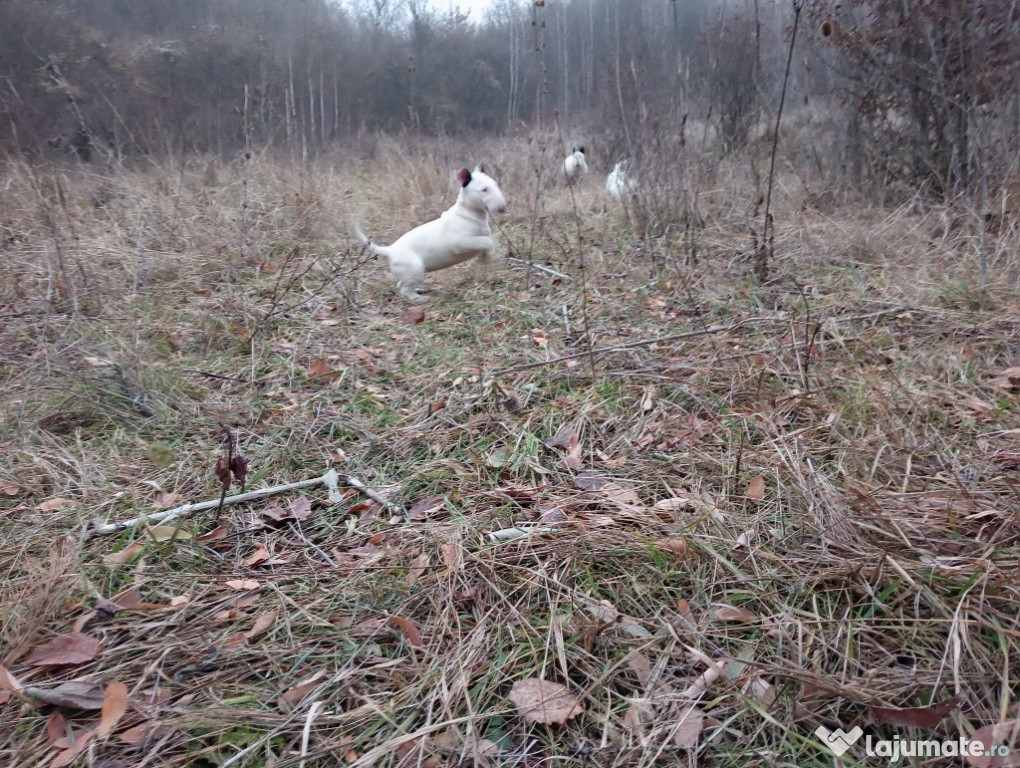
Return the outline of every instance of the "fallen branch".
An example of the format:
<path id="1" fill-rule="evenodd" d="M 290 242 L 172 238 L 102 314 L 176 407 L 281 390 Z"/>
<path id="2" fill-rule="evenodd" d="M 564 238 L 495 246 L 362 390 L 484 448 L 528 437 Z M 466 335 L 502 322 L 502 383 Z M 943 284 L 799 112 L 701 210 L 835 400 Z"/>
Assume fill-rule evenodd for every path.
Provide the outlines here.
<path id="1" fill-rule="evenodd" d="M 171 509 L 147 515 L 143 515 L 130 519 L 96 526 L 91 533 L 95 535 L 111 534 L 143 524 L 163 523 L 217 507 L 221 504 L 228 505 L 264 498 L 298 489 L 322 485 L 327 487 L 330 501 L 336 503 L 340 501 L 339 487 L 340 477 L 335 469 L 331 469 L 320 477 L 251 491 L 219 499 L 187 504 Z M 364 491 L 364 486 L 354 478 L 348 477 L 345 483 Z"/>
<path id="2" fill-rule="evenodd" d="M 507 260 L 537 269 L 550 275 L 565 280 L 570 280 L 570 277 L 542 265 L 524 260 L 516 257 L 508 256 Z"/>

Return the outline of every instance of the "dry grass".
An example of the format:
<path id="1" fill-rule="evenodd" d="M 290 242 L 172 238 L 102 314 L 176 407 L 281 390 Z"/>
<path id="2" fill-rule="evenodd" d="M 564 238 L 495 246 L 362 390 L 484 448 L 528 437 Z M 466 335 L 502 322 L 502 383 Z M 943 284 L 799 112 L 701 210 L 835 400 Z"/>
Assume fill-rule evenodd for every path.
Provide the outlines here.
<path id="1" fill-rule="evenodd" d="M 0 494 L 0 662 L 23 683 L 44 688 L 72 679 L 128 685 L 130 708 L 111 736 L 90 745 L 76 764 L 93 766 L 586 765 L 831 766 L 813 730 L 861 723 L 880 735 L 913 731 L 868 721 L 868 706 L 922 706 L 957 695 L 963 704 L 932 732 L 949 738 L 1010 715 L 1019 657 L 1017 558 L 1020 505 L 1020 404 L 995 378 L 1020 357 L 1015 221 L 993 240 L 991 289 L 975 291 L 974 243 L 966 231 L 948 231 L 938 210 L 813 210 L 793 180 L 778 207 L 778 281 L 759 288 L 748 276 L 748 239 L 736 199 L 753 196 L 718 169 L 703 196 L 698 265 L 683 268 L 679 242 L 636 239 L 621 210 L 604 204 L 598 174 L 584 182 L 574 205 L 563 187 L 551 187 L 532 243 L 534 180 L 526 150 L 507 141 L 486 155 L 512 206 L 499 237 L 574 280 L 561 282 L 511 263 L 488 275 L 469 267 L 444 273 L 423 325 L 404 325 L 389 275 L 353 250 L 346 223 L 357 214 L 382 242 L 450 204 L 447 170 L 472 151 L 382 142 L 364 160 L 339 156 L 310 170 L 264 156 L 246 167 L 209 163 L 108 173 L 92 169 L 9 167 L 4 173 L 0 346 Z M 350 488 L 339 505 L 312 489 L 313 515 L 299 524 L 270 524 L 262 512 L 298 499 L 300 493 L 224 509 L 224 540 L 156 542 L 144 528 L 112 537 L 89 535 L 94 524 L 219 495 L 213 465 L 222 452 L 222 425 L 229 425 L 251 466 L 253 488 L 314 477 L 333 464 L 407 507 L 438 496 L 426 513 L 395 520 Z M 0 693 L 0 762 L 13 767 L 49 765 L 58 751 L 46 729 L 53 710 Z M 514 682 L 536 676 L 566 684 L 586 709 L 563 726 L 528 725 L 507 697 Z M 31 667 L 31 651 L 77 624 L 104 645 L 96 660 L 72 668 Z M 706 718 L 689 747 L 690 685 L 718 659 L 727 669 L 695 701 Z M 524 366 L 586 351 L 585 329 L 599 348 L 709 330 L 705 333 L 622 349 L 548 365 Z M 544 519 L 554 532 L 496 544 L 489 532 Z M 575 461 L 547 442 L 565 427 L 580 439 Z M 182 523 L 193 536 L 217 527 L 206 512 Z M 245 565 L 259 543 L 284 563 Z M 141 552 L 122 566 L 103 561 L 136 541 Z M 98 716 L 67 710 L 71 728 L 92 727 Z M 305 696 L 285 703 L 280 695 L 316 675 Z M 260 582 L 250 593 L 224 587 L 233 578 Z M 578 278 L 583 263 L 589 296 L 584 317 Z M 261 634 L 244 638 L 261 616 L 273 620 Z M 123 731 L 141 725 L 145 736 L 127 745 Z"/>

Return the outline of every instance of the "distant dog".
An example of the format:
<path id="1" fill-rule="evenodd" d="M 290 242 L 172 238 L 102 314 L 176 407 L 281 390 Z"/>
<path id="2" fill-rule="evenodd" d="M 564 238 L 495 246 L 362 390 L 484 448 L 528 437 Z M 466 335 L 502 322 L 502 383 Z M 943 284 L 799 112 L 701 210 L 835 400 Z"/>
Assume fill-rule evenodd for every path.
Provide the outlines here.
<path id="1" fill-rule="evenodd" d="M 572 148 L 571 153 L 564 161 L 563 167 L 563 171 L 566 182 L 569 186 L 573 184 L 589 172 L 585 154 L 584 146 L 577 148 Z"/>
<path id="2" fill-rule="evenodd" d="M 463 167 L 456 175 L 461 187 L 456 202 L 438 218 L 412 229 L 389 246 L 377 246 L 355 225 L 355 231 L 360 241 L 379 257 L 385 258 L 393 275 L 397 278 L 399 294 L 410 301 L 421 301 L 425 273 L 449 268 L 477 256 L 486 262 L 495 255 L 495 243 L 491 235 L 489 213 L 504 213 L 507 207 L 505 199 L 496 181 L 484 173 L 480 164 L 472 172 Z"/>
<path id="3" fill-rule="evenodd" d="M 606 189 L 607 193 L 618 201 L 622 201 L 627 197 L 637 192 L 638 186 L 637 179 L 628 173 L 628 161 L 624 160 L 617 163 L 612 171 L 608 176 L 606 182 Z"/>

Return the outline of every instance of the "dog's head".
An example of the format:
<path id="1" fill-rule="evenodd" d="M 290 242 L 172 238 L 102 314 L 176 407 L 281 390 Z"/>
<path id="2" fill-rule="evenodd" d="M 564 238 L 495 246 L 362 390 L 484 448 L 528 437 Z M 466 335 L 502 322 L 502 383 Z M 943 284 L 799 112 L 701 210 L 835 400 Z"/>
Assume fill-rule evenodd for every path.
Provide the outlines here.
<path id="1" fill-rule="evenodd" d="M 479 164 L 472 172 L 463 167 L 457 174 L 458 181 L 462 187 L 460 197 L 469 206 L 477 210 L 492 213 L 502 213 L 506 211 L 507 207 L 506 201 L 496 181 L 484 173 L 483 167 Z"/>

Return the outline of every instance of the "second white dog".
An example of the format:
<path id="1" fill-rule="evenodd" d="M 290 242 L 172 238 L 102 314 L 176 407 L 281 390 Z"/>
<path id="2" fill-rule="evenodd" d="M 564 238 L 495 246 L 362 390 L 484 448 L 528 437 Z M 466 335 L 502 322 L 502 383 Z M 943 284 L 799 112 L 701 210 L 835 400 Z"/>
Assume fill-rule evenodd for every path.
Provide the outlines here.
<path id="1" fill-rule="evenodd" d="M 507 207 L 505 199 L 496 181 L 484 173 L 480 164 L 472 172 L 463 167 L 456 175 L 461 187 L 456 202 L 437 219 L 425 223 L 406 233 L 390 246 L 377 246 L 355 225 L 355 231 L 360 241 L 379 257 L 386 258 L 391 272 L 398 280 L 398 291 L 406 300 L 419 301 L 422 295 L 425 273 L 449 268 L 477 256 L 488 262 L 495 254 L 495 243 L 491 235 L 489 213 L 504 213 Z"/>
<path id="2" fill-rule="evenodd" d="M 567 156 L 562 167 L 567 185 L 571 185 L 589 172 L 585 154 L 584 146 L 577 148 L 572 148 L 571 154 Z"/>

